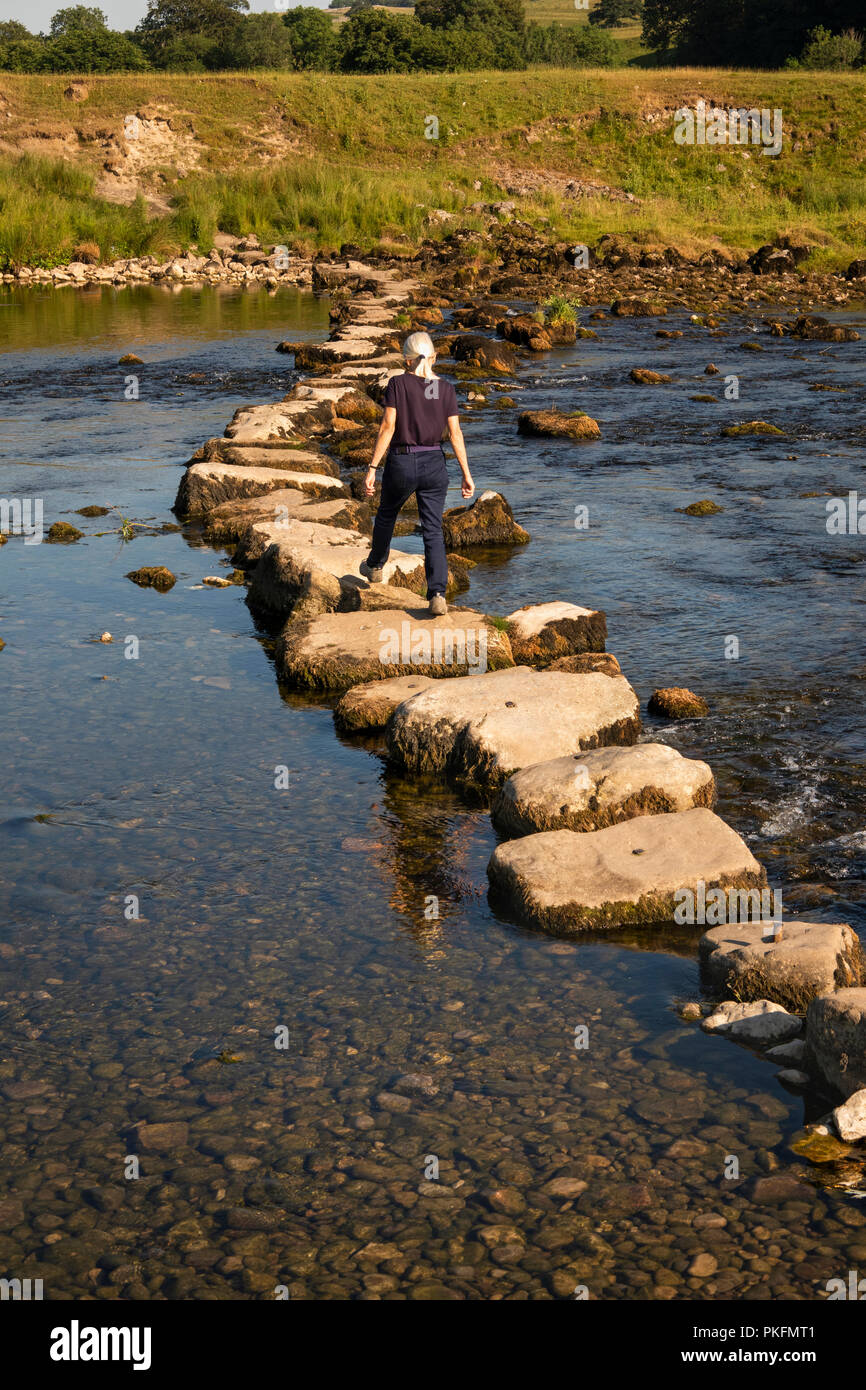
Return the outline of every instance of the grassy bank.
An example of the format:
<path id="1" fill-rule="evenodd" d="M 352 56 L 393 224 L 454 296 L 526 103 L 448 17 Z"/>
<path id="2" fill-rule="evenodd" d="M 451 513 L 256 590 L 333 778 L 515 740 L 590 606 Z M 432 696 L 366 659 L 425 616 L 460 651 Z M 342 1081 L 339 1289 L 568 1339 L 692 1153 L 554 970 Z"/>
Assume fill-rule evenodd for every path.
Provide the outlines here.
<path id="1" fill-rule="evenodd" d="M 371 250 L 383 245 L 414 246 L 424 235 L 448 232 L 425 222 L 431 207 L 459 213 L 468 203 L 512 197 L 528 219 L 547 218 L 550 235 L 591 242 L 605 232 L 692 251 L 720 245 L 748 249 L 781 233 L 814 246 L 812 265 L 836 267 L 863 253 L 866 240 L 866 79 L 855 75 L 720 72 L 715 70 L 537 70 L 520 73 L 357 77 L 326 75 L 158 75 L 88 78 L 85 100 L 66 98 L 69 77 L 0 77 L 5 116 L 0 145 L 0 256 L 48 265 L 68 259 L 78 241 L 97 241 L 104 257 L 209 245 L 217 230 L 258 236 L 307 250 L 336 248 L 346 240 Z M 673 111 L 702 97 L 723 106 L 781 108 L 785 141 L 778 158 L 763 156 L 758 148 L 679 146 L 673 140 Z M 571 198 L 564 189 L 569 178 L 604 186 L 608 196 Z M 136 139 L 124 138 L 126 117 L 140 117 Z M 431 114 L 439 121 L 439 139 L 424 138 Z"/>

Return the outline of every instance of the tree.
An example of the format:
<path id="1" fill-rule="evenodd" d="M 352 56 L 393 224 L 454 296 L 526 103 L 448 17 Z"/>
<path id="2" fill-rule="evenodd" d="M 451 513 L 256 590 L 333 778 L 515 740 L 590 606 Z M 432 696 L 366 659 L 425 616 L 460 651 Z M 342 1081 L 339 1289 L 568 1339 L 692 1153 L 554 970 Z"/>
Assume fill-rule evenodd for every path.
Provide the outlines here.
<path id="1" fill-rule="evenodd" d="M 0 21 L 0 44 L 4 44 L 20 40 L 27 40 L 34 37 L 21 22 L 13 20 L 8 21 Z"/>
<path id="2" fill-rule="evenodd" d="M 809 34 L 797 66 L 804 69 L 826 71 L 845 71 L 857 67 L 864 61 L 864 34 L 849 30 L 842 34 L 834 34 L 825 28 L 820 26 Z"/>
<path id="3" fill-rule="evenodd" d="M 82 5 L 76 5 L 58 10 L 53 16 L 50 26 L 50 34 L 52 38 L 78 33 L 103 33 L 108 32 L 107 18 L 101 9 Z"/>
<path id="4" fill-rule="evenodd" d="M 155 65 L 163 68 L 178 67 L 190 70 L 216 66 L 238 38 L 243 19 L 241 13 L 249 8 L 249 0 L 148 0 L 148 11 L 134 33 L 143 50 Z"/>
<path id="5" fill-rule="evenodd" d="M 340 32 L 340 51 L 339 66 L 342 71 L 361 73 L 407 72 L 413 70 L 412 37 L 408 28 L 414 21 L 392 16 L 382 9 L 365 8 L 346 20 Z"/>
<path id="6" fill-rule="evenodd" d="M 800 54 L 810 31 L 820 24 L 837 35 L 862 23 L 862 0 L 714 0 L 713 5 L 697 5 L 694 0 L 644 0 L 643 23 L 643 40 L 654 49 L 674 49 L 678 59 L 698 64 L 772 68 L 781 66 L 788 58 Z"/>
<path id="7" fill-rule="evenodd" d="M 45 71 L 62 72 L 101 73 L 147 70 L 150 65 L 140 46 L 123 35 L 107 29 L 101 30 L 75 29 L 44 40 Z"/>
<path id="8" fill-rule="evenodd" d="M 231 68 L 286 70 L 293 68 L 293 53 L 291 37 L 281 15 L 272 13 L 263 12 L 251 14 L 244 18 L 237 36 L 232 38 L 230 49 L 219 55 L 221 65 Z"/>
<path id="9" fill-rule="evenodd" d="M 415 17 L 423 25 L 454 34 L 462 29 L 487 42 L 495 56 L 493 65 L 498 68 L 519 68 L 524 66 L 525 17 L 522 0 L 416 0 Z"/>
<path id="10" fill-rule="evenodd" d="M 337 37 L 332 22 L 324 11 L 310 6 L 301 6 L 284 12 L 283 23 L 287 29 L 290 37 L 294 68 L 298 70 L 330 70 L 335 62 L 337 47 Z"/>
<path id="11" fill-rule="evenodd" d="M 589 13 L 588 18 L 590 25 L 612 28 L 641 17 L 643 9 L 643 0 L 600 0 Z"/>

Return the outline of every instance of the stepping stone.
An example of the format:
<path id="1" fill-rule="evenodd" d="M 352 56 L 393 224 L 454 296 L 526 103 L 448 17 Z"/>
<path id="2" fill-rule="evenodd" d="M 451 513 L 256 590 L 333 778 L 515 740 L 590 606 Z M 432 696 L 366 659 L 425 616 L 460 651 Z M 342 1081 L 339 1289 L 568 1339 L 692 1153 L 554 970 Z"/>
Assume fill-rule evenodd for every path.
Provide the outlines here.
<path id="1" fill-rule="evenodd" d="M 437 686 L 413 698 L 396 713 L 389 732 L 389 747 L 396 760 L 414 771 L 447 772 L 460 780 L 496 788 L 515 770 L 543 760 L 603 744 L 635 742 L 640 731 L 639 701 L 625 678 L 614 679 L 596 673 L 580 675 L 534 671 L 525 666 L 508 671 L 490 671 L 459 684 Z"/>
<path id="2" fill-rule="evenodd" d="M 563 931 L 674 921 L 676 896 L 684 887 L 696 892 L 699 880 L 709 886 L 761 887 L 767 880 L 763 869 L 734 830 L 707 808 L 696 808 L 672 814 L 638 817 L 595 832 L 551 831 L 509 841 L 496 849 L 487 868 L 493 894 L 519 917 L 537 926 Z M 430 691 L 415 700 L 429 698 Z"/>
<path id="3" fill-rule="evenodd" d="M 204 519 L 204 532 L 209 541 L 216 543 L 238 542 L 254 525 L 265 524 L 273 525 L 282 517 L 314 522 L 330 526 L 357 531 L 359 522 L 363 519 L 365 509 L 363 504 L 348 496 L 317 500 L 298 489 L 280 489 L 254 498 L 235 499 L 222 503 L 208 512 Z"/>
<path id="4" fill-rule="evenodd" d="M 866 987 L 849 987 L 818 997 L 810 1003 L 806 1017 L 807 1060 L 811 1071 L 822 1079 L 834 1094 L 847 1097 L 866 1087 Z"/>
<path id="5" fill-rule="evenodd" d="M 215 461 L 194 463 L 186 471 L 180 483 L 173 509 L 180 515 L 196 516 L 204 514 L 220 504 L 234 499 L 256 497 L 279 489 L 294 488 L 312 497 L 334 497 L 349 494 L 346 485 L 336 477 L 308 472 L 295 473 L 284 469 L 242 467 Z"/>
<path id="6" fill-rule="evenodd" d="M 525 606 L 508 615 L 508 632 L 516 662 L 534 666 L 546 666 L 558 659 L 587 652 L 604 652 L 607 634 L 605 613 L 564 602 L 551 602 L 543 604 Z"/>
<path id="7" fill-rule="evenodd" d="M 794 1011 L 803 1011 L 812 998 L 835 991 L 837 987 L 859 985 L 861 981 L 861 954 L 858 936 L 846 923 L 819 923 L 786 919 L 782 923 L 782 934 L 779 940 L 764 940 L 764 934 L 771 924 L 765 921 L 746 920 L 712 928 L 701 939 L 699 947 L 702 971 L 709 988 L 732 993 L 744 1000 L 761 998 L 775 1001 Z M 750 905 L 740 901 L 740 916 L 746 916 Z"/>
<path id="8" fill-rule="evenodd" d="M 189 463 L 217 461 L 242 467 L 281 468 L 293 473 L 307 472 L 339 477 L 340 469 L 337 461 L 320 452 L 290 447 L 279 441 L 262 442 L 254 445 L 237 445 L 225 438 L 211 438 L 196 451 Z"/>
<path id="9" fill-rule="evenodd" d="M 483 615 L 468 609 L 451 608 L 445 616 L 431 619 L 423 600 L 416 610 L 397 608 L 371 612 L 329 612 L 308 620 L 294 620 L 287 623 L 277 643 L 276 658 L 279 675 L 290 684 L 306 689 L 341 690 L 365 682 L 402 676 L 458 677 L 483 667 L 511 666 L 509 640 Z M 442 685 L 465 684 L 443 679 Z"/>
<path id="10" fill-rule="evenodd" d="M 301 596 L 318 595 L 317 605 L 308 604 L 305 616 L 332 610 L 340 605 L 344 588 L 359 581 L 359 567 L 369 554 L 370 540 L 355 530 L 308 522 L 289 516 L 283 523 L 254 523 L 242 537 L 233 561 L 240 567 L 249 568 L 258 556 L 250 588 L 251 601 L 274 612 L 291 613 Z M 389 559 L 383 567 L 384 582 L 419 594 L 427 592 L 423 557 L 392 548 Z"/>
<path id="11" fill-rule="evenodd" d="M 664 744 L 644 743 L 628 747 L 602 748 L 547 761 L 524 768 L 507 780 L 492 808 L 492 821 L 499 832 L 510 837 L 561 829 L 590 832 L 636 816 L 672 813 L 698 806 L 712 807 L 715 796 L 714 778 L 708 764 L 683 757 L 678 751 Z"/>
<path id="12" fill-rule="evenodd" d="M 343 695 L 335 709 L 334 715 L 337 726 L 345 731 L 373 730 L 384 728 L 396 708 L 406 700 L 435 684 L 435 679 L 426 676 L 412 675 L 376 681 L 354 686 Z"/>
<path id="13" fill-rule="evenodd" d="M 334 406 L 331 400 L 295 400 L 241 407 L 235 413 L 225 432 L 225 436 L 239 445 L 261 445 L 270 441 L 282 442 L 297 441 L 303 442 L 311 427 L 329 426 L 334 417 Z"/>

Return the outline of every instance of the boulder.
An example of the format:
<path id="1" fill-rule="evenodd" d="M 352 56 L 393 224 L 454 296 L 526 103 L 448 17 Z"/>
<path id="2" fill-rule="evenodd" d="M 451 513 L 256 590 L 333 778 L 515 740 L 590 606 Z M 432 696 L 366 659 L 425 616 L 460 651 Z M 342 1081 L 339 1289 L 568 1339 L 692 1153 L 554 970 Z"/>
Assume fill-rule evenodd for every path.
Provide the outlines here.
<path id="1" fill-rule="evenodd" d="M 525 606 L 508 615 L 508 633 L 516 663 L 539 667 L 546 666 L 557 659 L 587 652 L 599 653 L 604 651 L 607 633 L 605 613 L 597 610 L 591 610 L 566 602 L 551 602 L 542 604 Z"/>
<path id="2" fill-rule="evenodd" d="M 354 686 L 343 695 L 335 708 L 334 716 L 337 727 L 348 732 L 384 729 L 396 708 L 406 700 L 435 684 L 434 678 L 418 675 L 412 675 L 383 680 L 378 680 Z"/>
<path id="3" fill-rule="evenodd" d="M 501 493 L 486 491 L 468 505 L 449 509 L 444 512 L 443 525 L 446 547 L 453 549 L 470 546 L 479 546 L 525 544 L 531 537 L 514 519 L 511 507 Z"/>
<path id="4" fill-rule="evenodd" d="M 819 997 L 810 1003 L 806 1017 L 807 1061 L 811 1072 L 821 1078 L 834 1094 L 847 1097 L 866 1087 L 866 987 L 849 987 Z"/>
<path id="5" fill-rule="evenodd" d="M 336 477 L 306 472 L 293 473 L 287 470 L 261 467 L 242 467 L 213 460 L 192 464 L 186 471 L 180 483 L 173 510 L 180 516 L 200 516 L 226 501 L 259 496 L 280 489 L 295 488 L 311 497 L 325 497 L 346 496 L 347 486 Z"/>
<path id="6" fill-rule="evenodd" d="M 732 993 L 740 1000 L 761 999 L 773 1000 L 794 1011 L 803 1011 L 811 999 L 839 988 L 860 984 L 862 967 L 859 939 L 848 924 L 784 920 L 780 939 L 764 939 L 767 922 L 746 921 L 711 928 L 702 938 L 699 949 L 703 976 L 710 989 Z"/>
<path id="7" fill-rule="evenodd" d="M 403 704 L 395 714 L 389 732 L 389 748 L 396 762 L 420 772 L 447 772 L 460 780 L 486 787 L 499 786 L 513 771 L 540 761 L 608 743 L 634 743 L 640 731 L 638 697 L 624 678 L 613 679 L 599 674 L 576 675 L 535 671 L 525 666 L 508 671 L 491 671 L 457 683 L 438 684 Z"/>
<path id="8" fill-rule="evenodd" d="M 497 333 L 508 341 L 538 352 L 551 350 L 553 339 L 543 323 L 528 313 L 519 315 L 501 317 L 495 324 Z"/>
<path id="9" fill-rule="evenodd" d="M 748 264 L 755 274 L 779 274 L 793 272 L 796 267 L 796 260 L 791 250 L 770 244 L 762 246 L 748 258 Z"/>
<path id="10" fill-rule="evenodd" d="M 611 313 L 618 317 L 637 317 L 660 316 L 666 314 L 666 308 L 660 305 L 654 305 L 648 301 L 634 297 L 616 299 L 611 305 Z"/>
<path id="11" fill-rule="evenodd" d="M 503 786 L 492 809 L 493 822 L 499 832 L 510 837 L 561 829 L 590 832 L 638 816 L 665 814 L 713 804 L 716 786 L 708 764 L 683 757 L 678 751 L 664 744 L 647 743 L 626 747 L 601 748 L 532 765 L 515 773 Z"/>
<path id="12" fill-rule="evenodd" d="M 704 1031 L 726 1033 L 735 1023 L 761 1017 L 766 1014 L 789 1016 L 783 1006 L 767 999 L 747 1002 L 725 1001 L 717 1006 L 712 1013 L 706 1016 L 701 1025 Z"/>
<path id="13" fill-rule="evenodd" d="M 802 340 L 841 342 L 850 342 L 859 341 L 860 335 L 857 331 L 849 327 L 829 323 L 826 318 L 815 315 L 805 315 L 797 318 L 791 330 L 792 336 Z"/>
<path id="14" fill-rule="evenodd" d="M 344 690 L 361 683 L 401 676 L 453 677 L 513 665 L 507 638 L 481 614 L 468 609 L 451 608 L 446 615 L 431 619 L 425 604 L 412 610 L 396 607 L 373 612 L 330 612 L 309 620 L 294 620 L 287 623 L 277 642 L 276 657 L 279 676 L 294 686 L 311 689 Z M 452 685 L 452 680 L 442 680 L 442 685 Z"/>
<path id="15" fill-rule="evenodd" d="M 852 1143 L 866 1138 L 866 1088 L 853 1093 L 844 1104 L 835 1108 L 833 1112 L 833 1118 L 840 1137 L 844 1142 Z"/>
<path id="16" fill-rule="evenodd" d="M 455 339 L 452 349 L 452 356 L 455 361 L 490 372 L 505 374 L 513 374 L 517 360 L 514 349 L 506 343 L 474 334 L 466 334 Z"/>
<path id="17" fill-rule="evenodd" d="M 674 687 L 657 689 L 649 699 L 647 707 L 648 713 L 675 720 L 706 716 L 709 712 L 709 707 L 702 697 L 698 696 L 686 688 Z"/>
<path id="18" fill-rule="evenodd" d="M 519 918 L 541 927 L 569 933 L 587 929 L 673 921 L 677 894 L 686 887 L 696 894 L 701 880 L 709 887 L 762 887 L 766 874 L 738 834 L 710 810 L 700 807 L 664 815 L 640 816 L 594 832 L 548 831 L 505 842 L 495 850 L 487 869 L 494 896 Z"/>
<path id="19" fill-rule="evenodd" d="M 518 416 L 518 432 L 522 434 L 537 437 L 564 438 L 576 441 L 595 440 L 601 438 L 601 431 L 597 421 L 581 411 L 566 413 L 556 409 L 551 410 L 525 411 Z"/>

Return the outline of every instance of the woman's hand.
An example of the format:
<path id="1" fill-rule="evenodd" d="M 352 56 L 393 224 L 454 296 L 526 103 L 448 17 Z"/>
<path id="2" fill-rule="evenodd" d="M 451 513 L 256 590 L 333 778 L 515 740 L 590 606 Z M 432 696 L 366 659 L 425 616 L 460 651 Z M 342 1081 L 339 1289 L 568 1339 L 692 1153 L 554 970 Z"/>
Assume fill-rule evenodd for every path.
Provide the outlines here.
<path id="1" fill-rule="evenodd" d="M 371 466 L 367 471 L 365 479 L 365 492 L 368 497 L 372 497 L 374 493 L 376 484 L 376 469 Z"/>
<path id="2" fill-rule="evenodd" d="M 464 499 L 468 499 L 472 497 L 475 489 L 473 480 L 470 474 L 464 474 L 461 486 L 461 494 Z"/>

